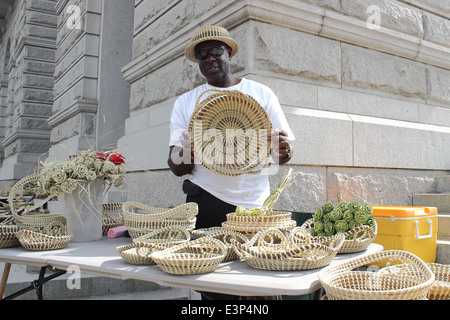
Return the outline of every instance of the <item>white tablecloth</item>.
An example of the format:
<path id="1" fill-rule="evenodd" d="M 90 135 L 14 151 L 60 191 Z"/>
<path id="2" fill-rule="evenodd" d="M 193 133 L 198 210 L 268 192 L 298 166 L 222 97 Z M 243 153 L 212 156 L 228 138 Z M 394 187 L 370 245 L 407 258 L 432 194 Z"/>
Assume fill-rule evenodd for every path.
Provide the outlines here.
<path id="1" fill-rule="evenodd" d="M 222 263 L 215 272 L 197 275 L 171 275 L 164 272 L 156 265 L 148 266 L 140 266 L 127 264 L 117 252 L 116 247 L 132 243 L 130 238 L 109 239 L 105 236 L 102 240 L 89 242 L 70 242 L 66 248 L 60 250 L 36 252 L 28 251 L 21 247 L 4 249 L 0 249 L 0 261 L 15 264 L 43 266 L 49 265 L 66 271 L 70 266 L 77 266 L 82 273 L 125 280 L 132 279 L 154 282 L 162 286 L 175 287 L 228 294 L 246 296 L 287 295 L 301 295 L 308 294 L 321 288 L 318 278 L 319 269 L 300 271 L 267 271 L 250 268 L 245 261 L 235 261 Z M 360 253 L 346 254 L 338 254 L 331 264 L 335 264 L 359 256 L 381 251 L 383 247 L 377 244 L 371 244 L 368 249 Z"/>

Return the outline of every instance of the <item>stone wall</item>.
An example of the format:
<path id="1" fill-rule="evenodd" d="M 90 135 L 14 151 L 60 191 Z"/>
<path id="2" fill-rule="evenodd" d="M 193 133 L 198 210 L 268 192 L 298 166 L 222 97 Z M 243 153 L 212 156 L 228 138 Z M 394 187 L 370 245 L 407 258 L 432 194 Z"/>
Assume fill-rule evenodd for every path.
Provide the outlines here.
<path id="1" fill-rule="evenodd" d="M 359 196 L 375 204 L 411 205 L 413 193 L 434 191 L 434 177 L 450 171 L 450 90 L 448 86 L 450 78 L 449 7 L 438 1 L 419 0 L 403 1 L 373 0 L 355 1 L 314 0 L 302 1 L 143 1 L 136 2 L 133 61 L 123 69 L 124 77 L 131 85 L 130 116 L 126 122 L 125 135 L 119 141 L 131 165 L 127 181 L 128 194 L 136 200 L 159 206 L 173 206 L 185 201 L 180 187 L 182 179 L 173 176 L 166 166 L 170 114 L 176 97 L 204 82 L 196 66 L 184 58 L 183 51 L 193 32 L 199 25 L 218 24 L 228 28 L 240 45 L 240 51 L 234 59 L 233 72 L 238 76 L 255 80 L 270 86 L 278 96 L 296 136 L 294 157 L 290 164 L 297 174 L 294 185 L 285 192 L 279 202 L 279 208 L 310 212 L 326 200 L 339 201 Z M 288 167 L 283 167 L 270 180 L 275 184 Z"/>

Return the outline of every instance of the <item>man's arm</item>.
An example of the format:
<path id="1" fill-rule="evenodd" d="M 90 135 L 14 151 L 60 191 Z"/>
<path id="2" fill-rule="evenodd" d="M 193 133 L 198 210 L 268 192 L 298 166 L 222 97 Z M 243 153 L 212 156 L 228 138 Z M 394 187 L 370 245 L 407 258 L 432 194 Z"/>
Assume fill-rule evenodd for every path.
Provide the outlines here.
<path id="1" fill-rule="evenodd" d="M 187 174 L 191 172 L 194 166 L 194 157 L 193 148 L 191 148 L 191 142 L 189 135 L 187 131 L 183 133 L 184 140 L 182 142 L 182 147 L 178 146 L 171 146 L 169 150 L 169 155 L 167 163 L 168 163 L 169 167 L 173 173 L 177 176 L 182 176 Z"/>

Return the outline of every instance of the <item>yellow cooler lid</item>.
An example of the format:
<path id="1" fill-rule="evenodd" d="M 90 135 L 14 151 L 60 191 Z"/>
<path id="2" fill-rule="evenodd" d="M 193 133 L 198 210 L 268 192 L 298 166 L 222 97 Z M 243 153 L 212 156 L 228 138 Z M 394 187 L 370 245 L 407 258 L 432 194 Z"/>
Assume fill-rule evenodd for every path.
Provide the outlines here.
<path id="1" fill-rule="evenodd" d="M 386 217 L 407 218 L 432 216 L 438 214 L 437 207 L 430 207 L 408 206 L 373 206 L 373 217 Z"/>

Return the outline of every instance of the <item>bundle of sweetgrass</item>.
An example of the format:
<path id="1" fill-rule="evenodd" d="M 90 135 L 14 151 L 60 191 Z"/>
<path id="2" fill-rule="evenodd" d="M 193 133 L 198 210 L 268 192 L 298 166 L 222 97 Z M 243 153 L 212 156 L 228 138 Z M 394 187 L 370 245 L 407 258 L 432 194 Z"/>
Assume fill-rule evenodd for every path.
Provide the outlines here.
<path id="1" fill-rule="evenodd" d="M 237 206 L 236 210 L 234 214 L 241 216 L 264 216 L 271 212 L 273 208 L 278 201 L 283 191 L 292 184 L 293 174 L 293 170 L 291 167 L 288 172 L 281 179 L 274 190 L 268 197 L 264 202 L 262 207 L 260 208 L 247 209 L 241 206 Z"/>
<path id="2" fill-rule="evenodd" d="M 319 208 L 313 215 L 313 224 L 310 231 L 312 236 L 331 236 L 335 234 L 344 233 L 355 228 L 363 225 L 367 225 L 373 227 L 376 223 L 374 217 L 372 216 L 373 210 L 372 205 L 365 203 L 360 203 L 355 201 L 351 202 L 341 202 L 336 206 L 332 203 L 328 201 Z"/>

